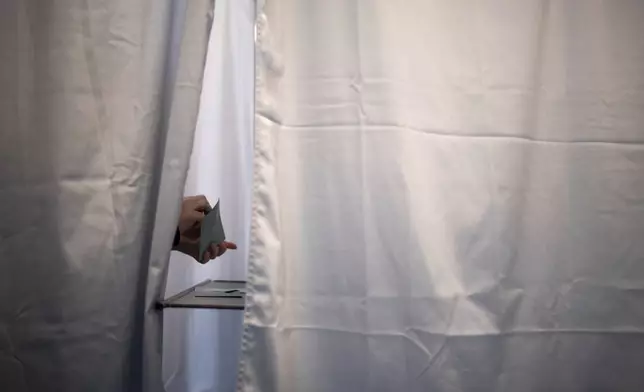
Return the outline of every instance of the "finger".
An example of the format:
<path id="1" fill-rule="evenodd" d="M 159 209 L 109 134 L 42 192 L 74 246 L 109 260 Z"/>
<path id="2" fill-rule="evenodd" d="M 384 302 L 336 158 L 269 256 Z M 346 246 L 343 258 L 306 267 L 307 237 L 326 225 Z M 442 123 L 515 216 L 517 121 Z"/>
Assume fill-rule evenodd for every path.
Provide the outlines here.
<path id="1" fill-rule="evenodd" d="M 227 249 L 229 249 L 234 250 L 238 248 L 236 244 L 232 242 L 225 241 L 223 244 L 223 246 Z"/>
<path id="2" fill-rule="evenodd" d="M 217 257 L 217 253 L 219 253 L 219 250 L 215 244 L 211 244 L 208 248 L 208 260 L 211 260 Z"/>
<path id="3" fill-rule="evenodd" d="M 219 253 L 218 253 L 217 257 L 221 257 L 227 250 L 228 249 L 224 246 L 219 246 L 218 249 L 219 249 Z"/>
<path id="4" fill-rule="evenodd" d="M 204 195 L 201 195 L 197 196 L 188 196 L 184 197 L 182 203 L 183 207 L 189 207 L 191 208 L 196 205 L 203 203 L 202 199 L 206 199 L 207 202 L 207 200 Z"/>
<path id="5" fill-rule="evenodd" d="M 196 196 L 194 210 L 204 212 L 208 212 L 212 209 L 206 197 L 202 195 L 198 195 L 200 196 Z"/>
<path id="6" fill-rule="evenodd" d="M 189 219 L 193 220 L 195 224 L 196 223 L 199 223 L 203 220 L 205 216 L 203 212 L 195 211 L 193 211 L 188 214 Z"/>
<path id="7" fill-rule="evenodd" d="M 200 261 L 203 264 L 207 263 L 211 258 L 210 255 L 210 251 L 208 250 L 206 250 L 203 255 Z"/>

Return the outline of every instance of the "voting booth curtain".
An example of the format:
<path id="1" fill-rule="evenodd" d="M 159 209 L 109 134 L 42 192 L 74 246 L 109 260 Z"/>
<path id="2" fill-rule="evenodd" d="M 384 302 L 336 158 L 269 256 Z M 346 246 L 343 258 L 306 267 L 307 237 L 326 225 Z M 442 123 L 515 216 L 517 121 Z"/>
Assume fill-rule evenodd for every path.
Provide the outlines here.
<path id="1" fill-rule="evenodd" d="M 462 391 L 641 391 L 644 380 L 644 44 L 644 1 L 484 1 L 418 0 L 326 1 L 266 0 L 258 16 L 255 173 L 249 270 L 250 293 L 239 378 L 240 390 L 249 392 Z"/>
<path id="2" fill-rule="evenodd" d="M 213 1 L 205 0 L 70 1 L 7 0 L 0 2 L 0 390 L 9 392 L 46 391 L 77 392 L 157 392 L 162 390 L 160 322 L 153 306 L 163 287 L 166 266 L 177 220 L 197 115 L 209 29 L 212 21 Z"/>

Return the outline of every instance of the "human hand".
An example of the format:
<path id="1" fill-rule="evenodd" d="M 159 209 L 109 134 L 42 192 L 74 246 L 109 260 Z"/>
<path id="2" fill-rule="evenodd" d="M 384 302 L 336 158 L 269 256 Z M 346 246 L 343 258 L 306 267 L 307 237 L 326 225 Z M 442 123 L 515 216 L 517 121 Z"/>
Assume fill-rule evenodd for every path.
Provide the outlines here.
<path id="1" fill-rule="evenodd" d="M 200 263 L 206 263 L 210 260 L 214 259 L 223 255 L 228 249 L 235 250 L 237 249 L 237 245 L 234 243 L 226 241 L 221 242 L 223 243 L 217 244 L 210 244 L 209 248 L 205 251 L 204 256 Z"/>
<path id="2" fill-rule="evenodd" d="M 234 243 L 225 241 L 219 244 L 211 244 L 208 250 L 204 253 L 204 257 L 200 259 L 199 250 L 199 246 L 201 234 L 201 224 L 206 214 L 212 209 L 208 201 L 204 195 L 194 196 L 184 198 L 182 205 L 178 227 L 179 235 L 179 242 L 174 249 L 190 256 L 201 263 L 205 263 L 224 254 L 229 249 L 235 249 L 238 247 Z"/>

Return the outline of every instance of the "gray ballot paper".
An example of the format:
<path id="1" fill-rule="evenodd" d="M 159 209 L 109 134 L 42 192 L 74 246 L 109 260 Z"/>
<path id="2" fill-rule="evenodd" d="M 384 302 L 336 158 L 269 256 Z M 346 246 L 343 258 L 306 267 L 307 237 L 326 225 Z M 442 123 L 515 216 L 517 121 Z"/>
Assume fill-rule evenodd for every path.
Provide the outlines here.
<path id="1" fill-rule="evenodd" d="M 225 240 L 225 235 L 220 213 L 220 203 L 219 200 L 215 206 L 204 218 L 201 225 L 201 234 L 199 247 L 200 258 L 202 260 L 205 252 L 211 244 L 219 244 Z"/>

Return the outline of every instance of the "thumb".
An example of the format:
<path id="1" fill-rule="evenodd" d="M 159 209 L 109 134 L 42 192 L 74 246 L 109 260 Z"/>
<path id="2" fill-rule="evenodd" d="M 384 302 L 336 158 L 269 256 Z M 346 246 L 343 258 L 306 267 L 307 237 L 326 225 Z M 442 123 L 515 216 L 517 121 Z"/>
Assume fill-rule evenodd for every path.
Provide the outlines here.
<path id="1" fill-rule="evenodd" d="M 193 211 L 188 214 L 188 216 L 189 218 L 197 223 L 203 221 L 203 220 L 205 216 L 204 214 L 198 211 Z"/>

